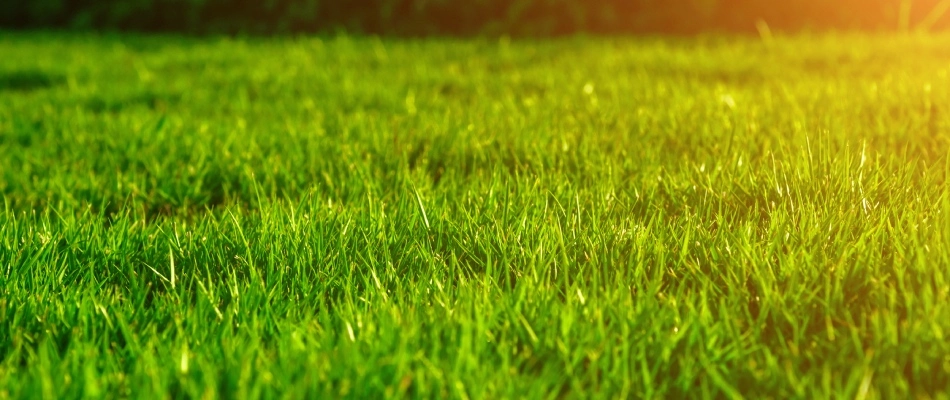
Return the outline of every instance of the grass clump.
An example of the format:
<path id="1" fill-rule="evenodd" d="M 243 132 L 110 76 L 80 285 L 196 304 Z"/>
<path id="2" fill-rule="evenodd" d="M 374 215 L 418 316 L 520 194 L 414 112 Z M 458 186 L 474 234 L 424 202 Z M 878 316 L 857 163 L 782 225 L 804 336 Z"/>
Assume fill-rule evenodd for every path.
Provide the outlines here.
<path id="1" fill-rule="evenodd" d="M 752 39 L 563 39 L 547 41 L 385 40 L 370 38 L 216 39 L 16 33 L 0 39 L 0 71 L 34 71 L 2 75 L 4 82 L 30 82 L 28 90 L 0 90 L 0 397 L 157 397 L 663 397 L 769 397 L 942 398 L 950 394 L 950 237 L 947 145 L 950 132 L 947 37 L 840 36 L 780 38 L 766 44 Z"/>

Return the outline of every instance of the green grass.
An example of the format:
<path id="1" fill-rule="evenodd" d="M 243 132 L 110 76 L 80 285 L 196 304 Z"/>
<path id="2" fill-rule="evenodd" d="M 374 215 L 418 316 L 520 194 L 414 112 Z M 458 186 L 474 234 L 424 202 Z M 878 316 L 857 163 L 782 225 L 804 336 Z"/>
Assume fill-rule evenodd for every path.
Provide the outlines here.
<path id="1" fill-rule="evenodd" d="M 950 113 L 950 36 L 782 36 L 766 43 L 753 38 L 495 40 L 334 38 L 222 39 L 3 32 L 0 42 L 0 398 L 194 397 L 711 398 L 942 398 L 950 396 Z"/>

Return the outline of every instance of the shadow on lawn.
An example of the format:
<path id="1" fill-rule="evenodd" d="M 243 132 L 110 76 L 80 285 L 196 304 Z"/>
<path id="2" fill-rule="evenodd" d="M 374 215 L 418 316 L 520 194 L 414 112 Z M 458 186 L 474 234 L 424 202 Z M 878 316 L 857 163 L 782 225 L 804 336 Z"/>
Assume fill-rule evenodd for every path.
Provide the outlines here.
<path id="1" fill-rule="evenodd" d="M 42 71 L 29 69 L 27 70 L 21 70 L 0 72 L 0 93 L 5 92 L 27 92 L 51 88 L 62 84 L 66 81 L 63 76 Z"/>

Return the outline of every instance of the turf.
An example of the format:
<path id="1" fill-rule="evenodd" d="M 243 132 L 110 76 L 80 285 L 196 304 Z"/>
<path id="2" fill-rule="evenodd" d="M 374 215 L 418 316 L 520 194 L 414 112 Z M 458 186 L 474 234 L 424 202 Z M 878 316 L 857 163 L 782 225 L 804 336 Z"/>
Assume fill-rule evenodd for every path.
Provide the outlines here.
<path id="1" fill-rule="evenodd" d="M 196 397 L 705 398 L 948 398 L 950 388 L 950 158 L 950 36 L 807 35 L 769 38 L 566 38 L 550 40 L 466 39 L 381 39 L 368 37 L 214 38 L 5 32 L 0 36 L 0 398 Z"/>

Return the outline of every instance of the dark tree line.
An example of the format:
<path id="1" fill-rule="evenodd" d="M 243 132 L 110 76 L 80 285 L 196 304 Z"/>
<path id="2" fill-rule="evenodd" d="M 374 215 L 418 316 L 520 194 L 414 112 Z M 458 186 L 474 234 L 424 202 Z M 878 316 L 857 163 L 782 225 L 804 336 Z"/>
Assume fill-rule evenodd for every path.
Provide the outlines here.
<path id="1" fill-rule="evenodd" d="M 551 35 L 581 32 L 598 33 L 659 33 L 688 34 L 708 31 L 755 32 L 756 21 L 765 21 L 772 30 L 830 29 L 895 30 L 902 19 L 914 24 L 925 21 L 934 28 L 950 28 L 950 11 L 944 15 L 938 11 L 950 0 L 0 0 L 0 28 L 63 28 L 182 32 L 187 33 L 275 33 L 348 31 L 374 34 L 417 35 L 438 34 L 449 35 L 496 34 L 529 35 Z M 910 5 L 905 14 L 901 12 L 901 4 Z"/>

